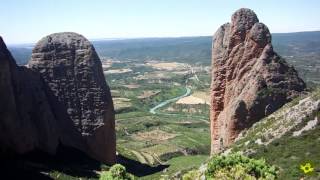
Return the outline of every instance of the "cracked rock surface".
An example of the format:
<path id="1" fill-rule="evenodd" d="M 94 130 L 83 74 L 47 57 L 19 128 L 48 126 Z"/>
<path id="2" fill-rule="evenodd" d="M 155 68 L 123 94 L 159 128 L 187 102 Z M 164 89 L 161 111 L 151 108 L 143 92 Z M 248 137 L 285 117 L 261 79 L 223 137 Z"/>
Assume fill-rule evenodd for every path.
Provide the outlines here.
<path id="1" fill-rule="evenodd" d="M 54 154 L 59 143 L 85 152 L 90 156 L 102 162 L 110 164 L 115 163 L 115 134 L 114 109 L 109 87 L 106 82 L 103 74 L 101 62 L 92 44 L 85 38 L 81 35 L 69 32 L 51 34 L 41 39 L 35 46 L 33 50 L 31 59 L 28 64 L 28 68 L 24 67 L 19 68 L 1 40 L 1 59 L 0 63 L 1 73 L 0 85 L 1 97 L 5 99 L 8 108 L 0 112 L 4 119 L 0 123 L 0 127 L 9 131 L 7 137 L 0 135 L 0 141 L 6 142 L 0 150 L 5 151 L 12 149 L 19 153 L 24 153 L 36 149 L 40 149 Z M 1 101 L 0 105 L 5 106 Z"/>

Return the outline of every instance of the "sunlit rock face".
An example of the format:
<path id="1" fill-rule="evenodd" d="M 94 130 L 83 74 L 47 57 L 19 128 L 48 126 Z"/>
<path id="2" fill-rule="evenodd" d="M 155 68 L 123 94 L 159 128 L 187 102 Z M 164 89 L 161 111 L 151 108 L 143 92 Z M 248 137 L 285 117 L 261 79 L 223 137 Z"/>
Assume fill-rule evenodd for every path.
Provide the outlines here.
<path id="1" fill-rule="evenodd" d="M 76 147 L 83 150 L 93 157 L 104 162 L 115 162 L 115 144 L 114 111 L 113 104 L 109 88 L 104 77 L 101 62 L 92 44 L 85 38 L 81 35 L 69 32 L 52 34 L 40 40 L 36 45 L 33 50 L 31 59 L 28 65 L 32 70 L 39 72 L 46 85 L 50 102 L 53 108 L 54 113 L 59 123 L 69 125 L 64 121 L 70 121 L 75 130 L 75 135 L 80 134 L 80 138 L 69 138 L 69 129 L 62 129 L 62 143 Z"/>
<path id="2" fill-rule="evenodd" d="M 92 44 L 85 38 L 79 34 L 66 32 L 68 33 L 56 33 L 43 38 L 38 42 L 33 50 L 32 57 L 27 67 L 19 67 L 11 55 L 1 37 L 0 40 L 0 151 L 0 156 L 4 156 L 15 153 L 22 154 L 36 150 L 40 150 L 54 155 L 60 145 L 77 149 L 83 151 L 93 158 L 102 162 L 109 164 L 113 164 L 116 159 L 116 155 L 114 111 L 113 104 L 109 88 L 106 82 L 103 74 L 101 62 Z"/>
<path id="3" fill-rule="evenodd" d="M 243 8 L 238 10 L 232 15 L 231 22 L 223 25 L 218 29 L 213 38 L 212 59 L 211 105 L 210 111 L 211 129 L 211 153 L 218 153 L 231 144 L 240 132 L 265 116 L 273 112 L 305 89 L 305 84 L 298 75 L 295 69 L 289 65 L 278 55 L 273 50 L 271 42 L 271 35 L 266 25 L 260 23 L 256 15 L 252 10 Z"/>

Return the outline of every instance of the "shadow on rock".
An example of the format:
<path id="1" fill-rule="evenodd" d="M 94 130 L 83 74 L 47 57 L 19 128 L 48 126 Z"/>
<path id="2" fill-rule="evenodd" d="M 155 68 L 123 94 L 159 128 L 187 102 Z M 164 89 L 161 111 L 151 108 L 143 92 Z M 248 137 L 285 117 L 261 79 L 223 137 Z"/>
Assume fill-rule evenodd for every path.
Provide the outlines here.
<path id="1" fill-rule="evenodd" d="M 97 171 L 100 171 L 103 164 L 89 157 L 84 153 L 74 148 L 67 147 L 60 144 L 57 150 L 56 155 L 51 155 L 42 151 L 38 150 L 22 155 L 13 154 L 10 156 L 4 157 L 0 157 L 1 161 L 0 166 L 0 174 L 3 179 L 55 179 L 49 175 L 55 172 L 60 174 L 74 177 L 78 177 L 94 179 L 99 178 L 99 174 L 97 174 Z M 129 173 L 139 177 L 145 176 L 159 172 L 170 166 L 168 165 L 164 165 L 152 166 L 145 164 L 143 164 L 137 161 L 129 159 L 119 155 L 117 158 L 117 163 L 124 165 Z"/>
<path id="2" fill-rule="evenodd" d="M 89 157 L 84 153 L 76 149 L 59 145 L 59 147 L 56 155 L 50 155 L 39 150 L 31 152 L 27 154 L 17 156 L 16 154 L 11 157 L 2 158 L 0 167 L 1 171 L 1 176 L 6 178 L 4 179 L 53 179 L 48 173 L 56 171 L 63 174 L 75 177 L 93 178 L 97 178 L 100 176 L 95 172 L 100 170 L 102 164 L 99 162 Z"/>

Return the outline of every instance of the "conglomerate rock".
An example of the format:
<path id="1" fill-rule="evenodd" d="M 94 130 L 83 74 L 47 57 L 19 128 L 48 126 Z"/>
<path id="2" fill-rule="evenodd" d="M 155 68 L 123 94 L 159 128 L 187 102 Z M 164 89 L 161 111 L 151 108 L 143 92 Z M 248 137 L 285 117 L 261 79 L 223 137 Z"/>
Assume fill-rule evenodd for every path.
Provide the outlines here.
<path id="1" fill-rule="evenodd" d="M 27 67 L 18 67 L 1 38 L 0 43 L 0 94 L 1 98 L 0 107 L 0 153 L 4 154 L 10 151 L 21 154 L 35 150 L 41 150 L 49 153 L 54 154 L 60 144 L 80 150 L 86 153 L 90 156 L 102 162 L 110 164 L 115 163 L 115 128 L 113 104 L 109 88 L 106 82 L 103 74 L 101 62 L 94 48 L 90 42 L 79 34 L 66 32 L 53 34 L 42 39 L 38 42 L 33 50 L 32 57 Z"/>
<path id="2" fill-rule="evenodd" d="M 11 151 L 21 154 L 34 150 L 36 148 L 50 153 L 54 153 L 58 144 L 58 140 L 57 123 L 51 110 L 48 99 L 44 91 L 44 83 L 42 82 L 39 74 L 25 67 L 18 67 L 0 36 L 0 155 L 4 155 Z"/>
<path id="3" fill-rule="evenodd" d="M 58 121 L 62 124 L 67 120 L 71 120 L 72 124 L 84 140 L 84 142 L 69 138 L 69 130 L 65 129 L 61 131 L 62 135 L 62 143 L 70 145 L 83 150 L 97 159 L 107 162 L 115 162 L 115 148 L 114 113 L 113 104 L 109 88 L 104 77 L 101 62 L 92 44 L 85 38 L 78 34 L 69 32 L 61 33 L 52 34 L 40 40 L 36 45 L 33 50 L 31 59 L 28 65 L 30 69 L 40 72 L 41 76 L 45 82 L 51 105 Z"/>
<path id="4" fill-rule="evenodd" d="M 283 58 L 276 54 L 273 50 L 271 42 L 271 35 L 267 27 L 262 23 L 260 23 L 255 13 L 249 9 L 242 8 L 232 15 L 231 22 L 223 25 L 218 29 L 213 38 L 212 59 L 211 107 L 210 109 L 211 131 L 211 153 L 216 153 L 222 151 L 226 146 L 230 145 L 242 130 L 249 127 L 254 123 L 258 121 L 265 116 L 273 112 L 305 89 L 305 83 L 299 78 L 297 73 L 293 67 L 287 64 Z"/>

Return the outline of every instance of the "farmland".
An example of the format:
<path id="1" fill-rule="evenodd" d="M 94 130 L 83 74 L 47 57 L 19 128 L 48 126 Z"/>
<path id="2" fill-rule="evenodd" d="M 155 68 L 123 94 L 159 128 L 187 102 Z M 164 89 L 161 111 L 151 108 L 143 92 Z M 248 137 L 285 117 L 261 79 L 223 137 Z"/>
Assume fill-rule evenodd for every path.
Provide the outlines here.
<path id="1" fill-rule="evenodd" d="M 160 174 L 171 176 L 177 167 L 181 170 L 188 170 L 192 168 L 191 166 L 184 167 L 178 163 L 194 159 L 199 159 L 204 160 L 209 156 L 210 148 L 208 103 L 209 77 L 209 67 L 201 66 L 192 67 L 185 63 L 153 61 L 143 63 L 117 62 L 103 61 L 103 65 L 107 81 L 110 86 L 116 113 L 117 152 L 126 158 L 154 167 L 161 165 L 167 165 L 168 167 L 164 172 L 142 177 L 144 179 L 151 179 L 160 176 Z M 167 100 L 174 99 L 162 107 L 158 108 L 154 114 L 150 113 L 150 109 Z M 186 93 L 186 88 L 190 89 L 190 95 L 174 100 L 178 97 Z M 203 111 L 197 111 L 200 106 Z"/>

